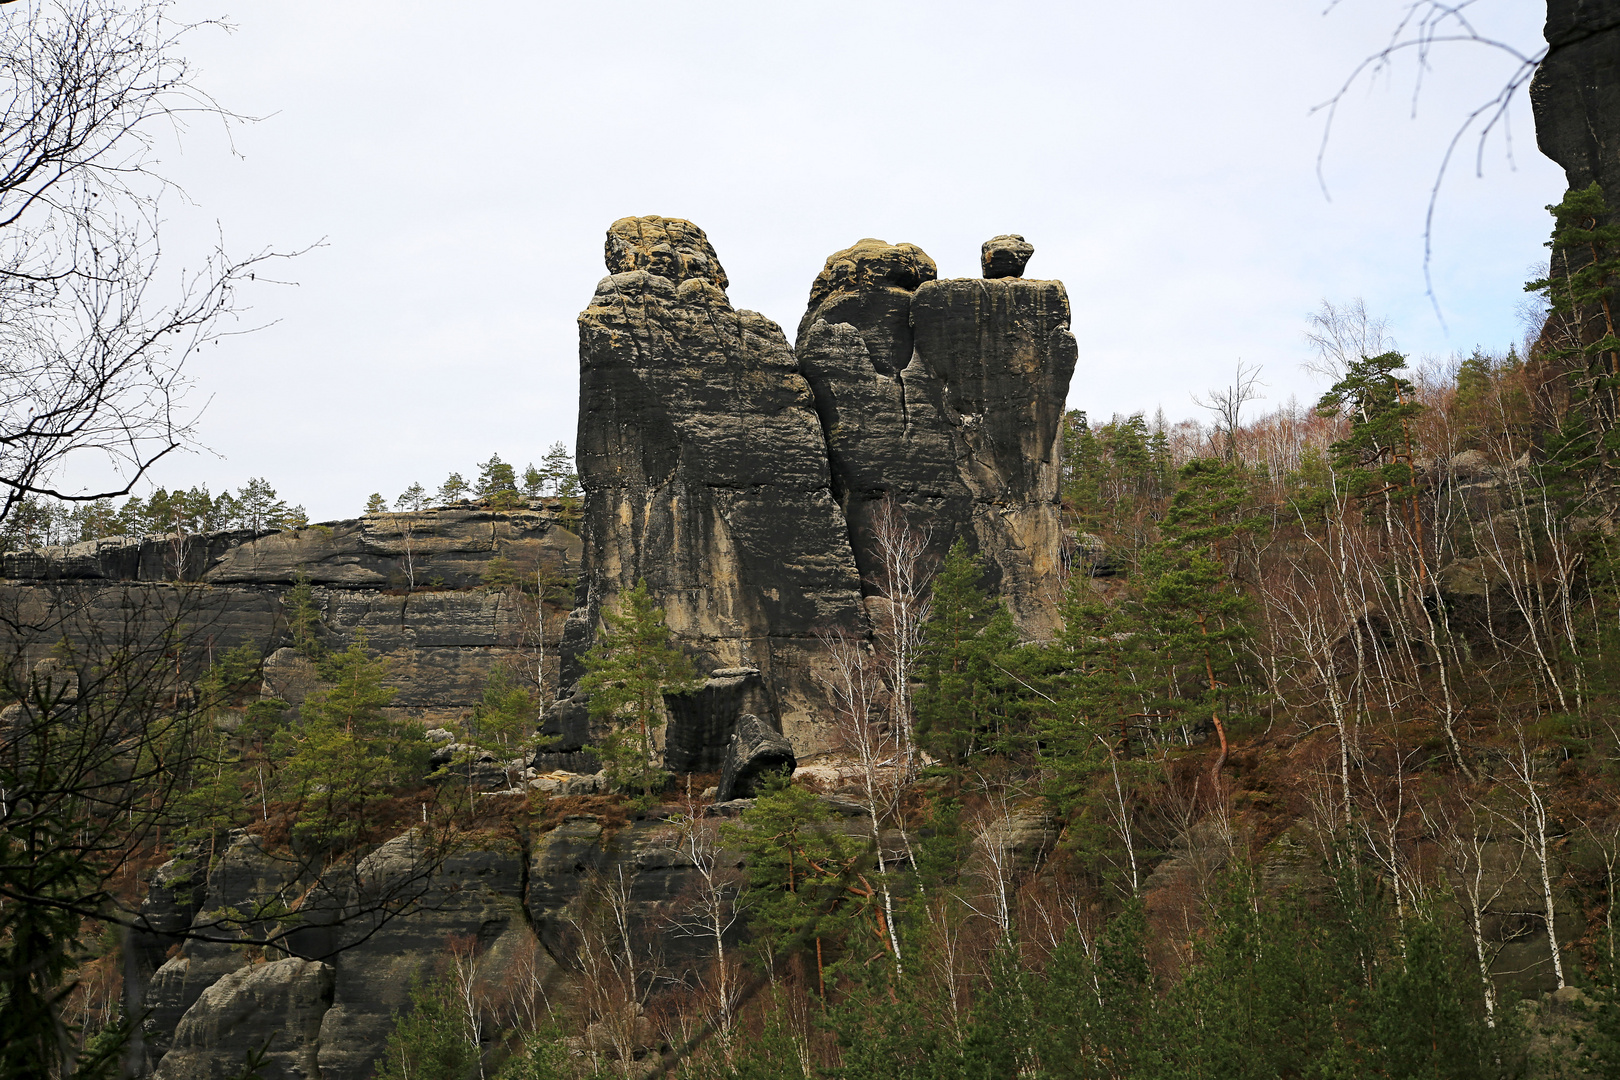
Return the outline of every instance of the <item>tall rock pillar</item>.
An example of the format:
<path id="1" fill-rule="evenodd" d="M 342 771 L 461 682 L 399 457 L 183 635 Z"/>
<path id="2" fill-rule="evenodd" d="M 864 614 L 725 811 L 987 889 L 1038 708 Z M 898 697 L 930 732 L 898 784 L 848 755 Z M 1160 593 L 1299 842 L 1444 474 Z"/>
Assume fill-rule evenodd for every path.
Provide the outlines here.
<path id="1" fill-rule="evenodd" d="M 1595 180 L 1600 183 L 1611 206 L 1620 205 L 1620 0 L 1548 0 L 1545 30 L 1548 52 L 1533 78 L 1530 90 L 1539 149 L 1565 169 L 1568 187 L 1582 189 Z"/>
<path id="2" fill-rule="evenodd" d="M 578 676 L 578 657 L 593 641 L 603 609 L 643 579 L 684 647 L 732 682 L 754 668 L 782 731 L 800 747 L 819 749 L 827 742 L 824 706 L 811 674 L 819 629 L 859 624 L 864 617 L 842 512 L 833 497 L 823 437 L 810 392 L 779 325 L 754 312 L 732 309 L 725 274 L 702 229 L 679 219 L 647 217 L 620 219 L 607 232 L 605 277 L 579 319 L 581 380 L 577 462 L 585 497 L 582 568 L 577 607 L 564 634 L 565 683 Z M 721 752 L 731 732 L 699 717 L 713 728 Z M 705 750 L 688 748 L 682 753 L 701 763 Z"/>
<path id="3" fill-rule="evenodd" d="M 869 590 L 878 563 L 873 532 L 878 508 L 886 499 L 930 539 L 931 556 L 938 559 L 959 536 L 980 553 L 1025 636 L 1047 638 L 1057 629 L 1062 534 L 1058 503 L 1060 420 L 1077 354 L 1066 291 L 1059 281 L 1024 280 L 1020 275 L 1034 249 L 1017 236 L 1003 236 L 983 246 L 983 279 L 937 280 L 934 262 L 914 246 L 867 239 L 831 256 L 812 287 L 809 309 L 799 327 L 797 354 L 820 416 L 836 494 L 850 526 L 850 543 Z"/>

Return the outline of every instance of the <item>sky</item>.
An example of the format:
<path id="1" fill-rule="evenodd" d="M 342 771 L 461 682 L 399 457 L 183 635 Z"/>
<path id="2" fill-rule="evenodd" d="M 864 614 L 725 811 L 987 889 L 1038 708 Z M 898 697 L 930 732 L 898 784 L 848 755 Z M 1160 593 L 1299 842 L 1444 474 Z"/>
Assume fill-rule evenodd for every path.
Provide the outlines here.
<path id="1" fill-rule="evenodd" d="M 1237 362 L 1262 366 L 1264 409 L 1323 390 L 1304 370 L 1306 316 L 1324 300 L 1363 299 L 1415 361 L 1520 341 L 1522 284 L 1540 259 L 1563 174 L 1538 152 L 1522 91 L 1476 174 L 1472 141 L 1465 142 L 1440 191 L 1432 237 L 1433 303 L 1424 285 L 1424 213 L 1445 146 L 1467 113 L 1498 91 L 1513 64 L 1475 44 L 1437 51 L 1417 92 L 1411 58 L 1354 86 L 1342 105 L 1318 176 L 1324 102 L 1393 31 L 1406 0 L 1298 0 L 1103 2 L 645 2 L 428 4 L 409 0 L 241 4 L 177 0 L 183 19 L 225 18 L 235 29 L 200 26 L 184 38 L 200 86 L 251 124 L 196 123 L 157 156 L 185 198 L 168 200 L 164 252 L 177 265 L 222 237 L 229 252 L 308 250 L 247 291 L 242 329 L 189 363 L 200 450 L 160 465 L 156 484 L 231 489 L 261 475 L 318 521 L 358 515 L 372 491 L 392 499 L 415 480 L 431 488 L 497 454 L 520 468 L 576 435 L 577 317 L 603 273 L 602 235 L 622 215 L 687 217 L 706 230 L 729 275 L 734 306 L 759 310 L 793 332 L 825 257 L 865 236 L 920 245 L 948 276 L 978 276 L 979 243 L 995 234 L 1022 233 L 1036 248 L 1027 275 L 1066 282 L 1080 357 L 1068 404 L 1097 416 L 1163 409 L 1172 421 L 1198 412 L 1191 395 L 1228 383 Z M 1541 44 L 1538 4 L 1481 0 L 1472 10 L 1479 31 L 1533 52 Z"/>

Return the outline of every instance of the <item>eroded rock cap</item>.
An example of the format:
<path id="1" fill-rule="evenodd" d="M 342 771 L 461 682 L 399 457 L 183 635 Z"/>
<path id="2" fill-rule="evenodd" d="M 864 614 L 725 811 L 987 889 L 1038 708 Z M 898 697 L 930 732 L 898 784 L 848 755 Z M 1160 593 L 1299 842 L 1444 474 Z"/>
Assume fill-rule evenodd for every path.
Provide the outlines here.
<path id="1" fill-rule="evenodd" d="M 604 252 L 607 269 L 613 274 L 644 270 L 677 283 L 690 279 L 707 280 L 723 290 L 728 287 L 727 277 L 703 230 L 689 221 L 656 216 L 622 218 L 612 224 L 607 233 Z"/>

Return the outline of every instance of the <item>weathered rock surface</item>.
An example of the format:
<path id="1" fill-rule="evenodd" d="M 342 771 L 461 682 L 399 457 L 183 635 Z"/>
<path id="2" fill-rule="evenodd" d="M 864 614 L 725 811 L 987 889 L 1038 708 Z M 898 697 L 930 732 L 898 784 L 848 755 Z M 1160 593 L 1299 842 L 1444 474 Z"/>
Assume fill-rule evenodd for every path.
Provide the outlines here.
<path id="1" fill-rule="evenodd" d="M 771 703 L 759 670 L 752 668 L 716 669 L 700 689 L 693 694 L 666 697 L 670 720 L 665 742 L 665 765 L 674 772 L 711 772 L 723 767 L 732 733 L 744 715 L 771 715 Z"/>
<path id="2" fill-rule="evenodd" d="M 164 1056 L 155 1080 L 213 1080 L 242 1072 L 248 1051 L 267 1045 L 268 1051 L 258 1075 L 268 1080 L 312 1080 L 322 1076 L 317 1061 L 321 1025 L 333 997 L 333 969 L 322 962 L 291 957 L 244 967 L 225 975 L 206 989 L 175 1030 L 173 1048 Z"/>
<path id="3" fill-rule="evenodd" d="M 754 797 L 756 780 L 770 772 L 793 772 L 797 764 L 791 742 L 758 716 L 748 714 L 738 720 L 725 756 L 716 801 L 721 802 Z"/>
<path id="4" fill-rule="evenodd" d="M 860 621 L 859 584 L 831 483 L 820 425 L 809 390 L 778 324 L 756 313 L 733 309 L 723 290 L 724 275 L 701 231 L 687 222 L 647 217 L 616 222 L 609 234 L 607 276 L 580 320 L 581 391 L 577 462 L 586 497 L 582 580 L 563 650 L 574 657 L 589 647 L 603 608 L 643 579 L 666 612 L 668 625 L 705 668 L 757 668 L 785 729 L 810 742 L 819 737 L 819 694 L 805 657 L 817 652 L 816 629 Z"/>
<path id="5" fill-rule="evenodd" d="M 172 932 L 189 929 L 196 935 L 185 940 L 177 954 L 163 963 L 154 974 L 143 997 L 149 1012 L 153 1054 L 161 1054 L 167 1047 L 167 1039 L 207 990 L 222 978 L 250 964 L 249 956 L 233 941 L 241 938 L 235 927 L 240 916 L 251 916 L 261 905 L 275 898 L 296 879 L 295 860 L 267 853 L 260 837 L 244 829 L 231 833 L 206 876 L 205 898 L 182 924 L 174 903 L 174 893 L 193 864 L 172 865 L 159 875 L 166 888 L 149 892 L 143 912 Z M 198 852 L 198 860 L 207 860 L 209 851 Z"/>
<path id="6" fill-rule="evenodd" d="M 1043 638 L 1054 632 L 1062 542 L 1057 503 L 1059 423 L 1077 354 L 1062 283 L 1005 277 L 988 280 L 934 280 L 931 275 L 898 276 L 890 267 L 917 263 L 920 251 L 866 240 L 831 257 L 811 291 L 811 308 L 800 325 L 798 360 L 815 394 L 837 494 L 848 521 L 855 559 L 869 583 L 877 573 L 876 528 L 887 504 L 929 537 L 930 556 L 939 559 L 959 536 L 988 558 L 997 584 L 1025 634 Z"/>
<path id="7" fill-rule="evenodd" d="M 982 276 L 987 279 L 994 279 L 1010 277 L 1017 278 L 1022 276 L 1029 260 L 1033 256 L 1034 248 L 1020 235 L 1008 234 L 995 237 L 983 244 L 981 250 L 981 260 Z"/>
<path id="8" fill-rule="evenodd" d="M 1549 48 L 1533 79 L 1530 90 L 1539 148 L 1565 169 L 1569 188 L 1584 188 L 1595 180 L 1601 185 L 1612 206 L 1620 201 L 1620 0 L 1549 0 L 1544 34 Z"/>
<path id="9" fill-rule="evenodd" d="M 801 755 L 827 752 L 834 744 L 818 676 L 826 665 L 818 631 L 866 632 L 878 572 L 878 525 L 898 518 L 930 538 L 926 558 L 938 560 L 960 536 L 983 556 L 1025 635 L 1047 638 L 1055 629 L 1063 544 L 1057 505 L 1059 421 L 1077 356 L 1062 284 L 1019 278 L 1033 248 L 1019 236 L 997 236 L 983 247 L 987 279 L 939 281 L 934 262 L 916 246 L 866 239 L 830 257 L 814 283 L 794 352 L 774 322 L 730 306 L 719 261 L 703 232 L 689 222 L 654 217 L 620 220 L 610 228 L 605 251 L 609 271 L 580 320 L 581 394 L 578 459 L 586 504 L 581 586 L 563 643 L 565 686 L 578 677 L 577 659 L 593 642 L 604 607 L 642 580 L 663 607 L 671 629 L 703 666 L 757 670 L 759 694 L 715 683 L 685 700 L 670 698 L 665 761 L 678 771 L 713 769 L 742 714 L 764 717 Z M 582 701 L 565 700 L 546 717 L 566 752 L 591 736 Z"/>
<path id="10" fill-rule="evenodd" d="M 544 664 L 548 689 L 557 687 L 556 644 L 580 561 L 580 539 L 560 521 L 560 505 L 536 501 L 526 507 L 499 511 L 469 504 L 414 513 L 386 514 L 273 533 L 238 531 L 183 537 L 114 538 L 77 545 L 0 554 L 0 609 L 9 625 L 41 627 L 24 649 L 31 659 L 47 657 L 61 637 L 89 639 L 115 626 L 138 637 L 162 635 L 177 618 L 213 655 L 248 641 L 266 652 L 264 695 L 297 704 L 319 684 L 312 664 L 291 649 L 282 597 L 301 579 L 311 583 L 325 644 L 341 650 L 360 635 L 390 663 L 395 712 L 434 724 L 456 721 L 477 701 L 490 671 L 501 662 L 529 672 Z M 534 600 L 484 585 L 484 577 L 497 557 L 519 581 L 547 580 L 544 649 Z"/>

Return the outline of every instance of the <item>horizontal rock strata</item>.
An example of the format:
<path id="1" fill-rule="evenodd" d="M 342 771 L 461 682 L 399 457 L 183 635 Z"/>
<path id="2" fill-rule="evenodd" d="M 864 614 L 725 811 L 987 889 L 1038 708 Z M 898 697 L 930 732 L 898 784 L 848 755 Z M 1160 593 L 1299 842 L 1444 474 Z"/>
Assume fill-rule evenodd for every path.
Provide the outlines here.
<path id="1" fill-rule="evenodd" d="M 557 687 L 556 641 L 570 605 L 582 551 L 578 537 L 559 520 L 560 505 L 537 502 L 529 508 L 503 511 L 468 506 L 401 514 L 389 513 L 277 532 L 232 531 L 189 536 L 118 538 L 0 554 L 0 617 L 23 634 L 23 654 L 30 663 L 48 656 L 62 638 L 105 645 L 113 637 L 152 641 L 180 621 L 202 660 L 249 641 L 267 656 L 265 693 L 296 704 L 317 685 L 312 666 L 291 650 L 284 596 L 300 580 L 311 584 L 324 644 L 340 650 L 360 636 L 390 663 L 390 683 L 399 689 L 393 709 L 432 725 L 458 720 L 478 700 L 489 673 L 500 662 L 531 673 L 545 667 L 548 689 Z M 498 557 L 516 580 L 545 584 L 545 642 L 531 597 L 483 584 Z"/>

